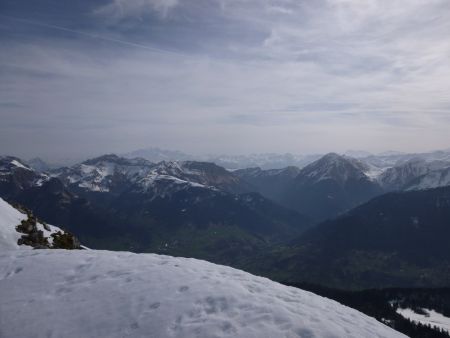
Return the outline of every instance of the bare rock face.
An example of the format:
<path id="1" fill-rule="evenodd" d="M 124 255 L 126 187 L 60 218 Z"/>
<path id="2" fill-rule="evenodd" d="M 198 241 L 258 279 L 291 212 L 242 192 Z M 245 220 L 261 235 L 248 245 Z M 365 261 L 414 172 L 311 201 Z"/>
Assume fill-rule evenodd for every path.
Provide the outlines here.
<path id="1" fill-rule="evenodd" d="M 53 243 L 52 248 L 55 249 L 81 249 L 81 245 L 78 239 L 70 233 L 58 231 L 57 233 L 53 233 L 51 236 L 53 237 Z"/>
<path id="2" fill-rule="evenodd" d="M 18 245 L 26 245 L 31 246 L 35 248 L 48 248 L 50 245 L 42 230 L 38 230 L 36 218 L 32 216 L 28 215 L 27 219 L 22 221 L 16 228 L 17 231 L 24 234 L 18 241 Z"/>

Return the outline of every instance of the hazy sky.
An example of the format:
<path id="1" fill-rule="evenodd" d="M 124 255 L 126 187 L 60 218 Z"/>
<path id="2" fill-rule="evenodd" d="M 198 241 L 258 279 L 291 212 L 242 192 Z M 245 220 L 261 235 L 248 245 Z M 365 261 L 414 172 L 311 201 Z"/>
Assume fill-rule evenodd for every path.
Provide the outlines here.
<path id="1" fill-rule="evenodd" d="M 180 150 L 195 154 L 220 153 L 283 152 L 306 153 L 362 149 L 374 152 L 385 150 L 420 151 L 450 147 L 450 0 L 101 0 L 0 0 L 0 153 L 29 157 L 38 155 L 50 158 L 73 157 L 112 152 L 124 152 L 149 146 Z"/>

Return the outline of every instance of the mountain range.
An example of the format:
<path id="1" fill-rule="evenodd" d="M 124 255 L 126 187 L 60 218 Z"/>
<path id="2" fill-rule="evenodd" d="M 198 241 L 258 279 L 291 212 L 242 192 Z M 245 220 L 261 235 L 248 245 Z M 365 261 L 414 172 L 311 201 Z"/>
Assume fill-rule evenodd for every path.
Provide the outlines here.
<path id="1" fill-rule="evenodd" d="M 130 250 L 140 252 L 156 252 L 197 257 L 228 264 L 234 264 L 256 251 L 299 234 L 311 225 L 309 219 L 295 211 L 283 207 L 255 192 L 250 192 L 250 185 L 228 171 L 211 163 L 193 162 L 161 162 L 156 164 L 140 159 L 129 160 L 112 155 L 107 155 L 67 168 L 61 168 L 45 174 L 32 170 L 15 157 L 3 157 L 0 162 L 0 196 L 22 204 L 33 210 L 39 217 L 64 226 L 75 233 L 87 246 L 106 249 Z"/>
<path id="2" fill-rule="evenodd" d="M 216 154 L 204 155 L 194 155 L 175 150 L 168 150 L 155 147 L 151 147 L 125 153 L 122 156 L 126 158 L 134 158 L 138 157 L 143 158 L 155 163 L 163 161 L 184 161 L 188 160 L 199 161 L 213 162 L 220 166 L 230 169 L 244 169 L 248 168 L 259 167 L 264 170 L 271 169 L 282 169 L 286 167 L 293 166 L 301 168 L 321 158 L 324 154 L 308 154 L 276 153 L 258 153 L 246 155 L 220 155 Z M 429 162 L 436 161 L 450 161 L 450 149 L 419 153 L 407 153 L 395 151 L 388 151 L 377 154 L 371 154 L 370 152 L 359 150 L 348 150 L 342 155 L 360 160 L 379 172 L 383 171 L 388 168 L 400 165 L 410 160 L 419 158 Z"/>
<path id="3" fill-rule="evenodd" d="M 364 159 L 330 153 L 301 168 L 293 167 L 266 170 L 258 167 L 230 171 L 214 163 L 188 160 L 152 162 L 142 158 L 129 159 L 110 154 L 91 159 L 72 166 L 43 171 L 34 169 L 24 161 L 14 157 L 0 157 L 0 197 L 31 209 L 38 217 L 63 226 L 89 247 L 103 249 L 161 253 L 199 258 L 246 269 L 281 281 L 296 282 L 309 282 L 344 288 L 358 288 L 392 286 L 446 285 L 448 278 L 445 268 L 450 253 L 439 248 L 444 245 L 441 240 L 447 235 L 447 174 L 449 166 L 444 157 L 436 158 L 409 159 L 389 168 L 376 167 Z M 436 248 L 426 252 L 435 239 Z M 433 250 L 440 250 L 440 256 Z"/>
<path id="4" fill-rule="evenodd" d="M 281 169 L 288 166 L 297 166 L 301 167 L 319 158 L 319 154 L 305 155 L 296 155 L 288 153 L 283 154 L 271 153 L 264 153 L 245 155 L 195 155 L 189 154 L 179 151 L 161 149 L 156 147 L 151 147 L 130 152 L 123 154 L 124 158 L 135 158 L 137 157 L 144 158 L 152 162 L 171 161 L 184 161 L 191 160 L 205 162 L 211 162 L 228 169 L 242 169 L 254 167 L 260 167 L 264 169 Z"/>

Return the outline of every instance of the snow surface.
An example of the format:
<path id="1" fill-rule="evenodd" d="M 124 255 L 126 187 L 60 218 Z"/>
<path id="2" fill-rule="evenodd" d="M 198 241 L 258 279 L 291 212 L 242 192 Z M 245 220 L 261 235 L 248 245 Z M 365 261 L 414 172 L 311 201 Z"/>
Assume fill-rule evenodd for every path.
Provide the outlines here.
<path id="1" fill-rule="evenodd" d="M 17 244 L 18 239 L 21 237 L 21 233 L 16 231 L 15 227 L 20 224 L 22 220 L 27 219 L 27 215 L 20 212 L 5 201 L 0 198 L 0 249 L 16 249 L 24 247 Z"/>
<path id="2" fill-rule="evenodd" d="M 411 309 L 407 308 L 404 309 L 398 308 L 396 312 L 402 316 L 414 322 L 429 325 L 433 327 L 437 327 L 442 329 L 450 333 L 450 318 L 443 315 L 433 310 L 423 309 L 428 315 L 419 314 L 415 312 Z"/>
<path id="3" fill-rule="evenodd" d="M 330 300 L 299 289 L 285 286 L 232 268 L 192 259 L 146 254 L 100 251 L 28 250 L 0 250 L 0 336 L 5 337 L 155 337 L 210 338 L 214 337 L 273 338 L 285 337 L 398 338 L 406 336 L 361 313 Z"/>

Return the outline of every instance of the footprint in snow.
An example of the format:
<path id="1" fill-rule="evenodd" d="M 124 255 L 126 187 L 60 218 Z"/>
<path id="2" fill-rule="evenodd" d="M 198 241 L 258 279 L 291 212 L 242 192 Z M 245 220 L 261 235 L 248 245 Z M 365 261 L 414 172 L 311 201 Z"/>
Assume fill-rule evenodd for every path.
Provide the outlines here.
<path id="1" fill-rule="evenodd" d="M 156 303 L 152 303 L 149 307 L 151 309 L 155 310 L 160 307 L 161 303 L 159 302 L 154 302 Z"/>

